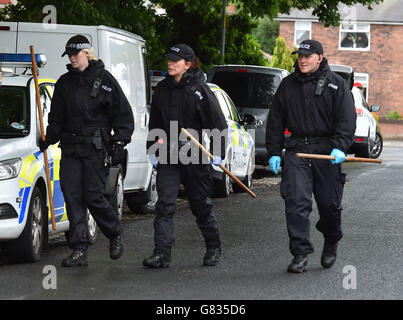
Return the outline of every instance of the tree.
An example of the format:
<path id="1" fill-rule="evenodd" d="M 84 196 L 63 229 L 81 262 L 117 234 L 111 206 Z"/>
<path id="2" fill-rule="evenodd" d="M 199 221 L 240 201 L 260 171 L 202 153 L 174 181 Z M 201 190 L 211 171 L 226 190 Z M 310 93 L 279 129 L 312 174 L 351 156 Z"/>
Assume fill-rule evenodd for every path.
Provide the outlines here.
<path id="1" fill-rule="evenodd" d="M 264 51 L 272 55 L 274 50 L 276 39 L 279 35 L 279 22 L 271 20 L 269 17 L 265 16 L 264 18 L 259 18 L 257 21 L 258 25 L 256 29 L 252 33 L 258 41 L 263 51 Z"/>
<path id="2" fill-rule="evenodd" d="M 101 24 L 126 30 L 139 34 L 147 41 L 150 68 L 166 69 L 164 54 L 168 46 L 178 42 L 185 42 L 192 46 L 202 61 L 202 65 L 206 71 L 213 64 L 222 63 L 220 54 L 221 40 L 221 26 L 222 0 L 150 0 L 148 6 L 144 5 L 145 1 L 141 0 L 35 0 L 20 0 L 15 4 L 10 4 L 0 10 L 0 20 L 34 22 L 42 22 L 43 16 L 42 9 L 47 5 L 54 5 L 57 10 L 57 22 L 66 24 L 95 25 Z M 272 19 L 279 13 L 289 13 L 291 8 L 305 9 L 314 8 L 313 14 L 318 16 L 320 21 L 330 24 L 337 24 L 340 17 L 336 9 L 339 3 L 353 5 L 358 3 L 369 6 L 382 2 L 382 0 L 256 0 L 234 0 L 238 11 L 236 15 L 227 17 L 227 35 L 225 59 L 225 63 L 256 64 L 265 65 L 258 41 L 251 34 L 257 24 L 253 19 L 266 15 Z M 167 12 L 167 16 L 157 16 L 153 7 L 160 4 Z"/>
<path id="3" fill-rule="evenodd" d="M 292 56 L 290 49 L 287 47 L 285 39 L 282 37 L 278 37 L 275 42 L 276 44 L 270 67 L 279 68 L 287 70 L 292 73 L 294 66 L 294 65 L 296 58 L 293 54 Z"/>

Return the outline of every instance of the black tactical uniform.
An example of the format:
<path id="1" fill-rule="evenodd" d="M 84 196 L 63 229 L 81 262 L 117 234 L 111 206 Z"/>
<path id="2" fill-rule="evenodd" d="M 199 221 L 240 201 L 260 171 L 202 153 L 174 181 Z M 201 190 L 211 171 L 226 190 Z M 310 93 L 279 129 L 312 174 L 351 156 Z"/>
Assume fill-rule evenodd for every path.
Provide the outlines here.
<path id="1" fill-rule="evenodd" d="M 71 64 L 67 65 L 68 72 L 60 77 L 56 84 L 49 115 L 49 124 L 47 130 L 46 141 L 47 145 L 53 144 L 59 141 L 62 152 L 60 167 L 60 180 L 70 225 L 70 229 L 67 236 L 68 245 L 74 249 L 82 249 L 86 251 L 88 245 L 86 208 L 89 209 L 99 228 L 110 239 L 114 239 L 122 233 L 122 227 L 116 212 L 104 195 L 105 185 L 109 172 L 109 167 L 105 165 L 106 153 L 111 151 L 111 145 L 120 144 L 120 148 L 130 142 L 134 127 L 132 110 L 124 94 L 115 78 L 105 69 L 102 60 L 92 60 L 84 71 L 72 68 Z M 110 136 L 112 128 L 114 135 Z"/>
<path id="2" fill-rule="evenodd" d="M 220 239 L 218 223 L 212 211 L 212 203 L 209 197 L 212 190 L 212 180 L 209 164 L 192 163 L 187 165 L 172 161 L 173 153 L 178 151 L 177 145 L 178 141 L 171 141 L 173 143 L 167 147 L 171 152 L 166 164 L 162 164 L 164 159 L 160 160 L 157 170 L 157 189 L 158 193 L 157 214 L 154 221 L 155 237 L 155 253 L 163 253 L 165 259 L 163 265 L 156 266 L 144 261 L 145 266 L 165 267 L 169 264 L 171 248 L 174 244 L 174 237 L 173 216 L 175 212 L 179 184 L 183 183 L 186 191 L 192 212 L 196 216 L 196 221 L 203 235 L 207 249 L 220 249 Z M 197 130 L 200 138 L 202 129 L 218 129 L 222 131 L 228 127 L 217 100 L 214 95 L 205 83 L 200 69 L 190 68 L 182 77 L 178 84 L 173 77 L 168 76 L 158 84 L 153 97 L 150 116 L 149 129 L 162 129 L 168 134 L 168 140 L 162 143 L 169 143 L 171 138 L 169 134 L 171 121 L 178 121 L 178 131 L 182 128 Z M 223 159 L 225 156 L 225 140 L 218 153 Z M 148 140 L 148 148 L 156 142 Z"/>
<path id="3" fill-rule="evenodd" d="M 281 156 L 284 147 L 286 151 L 283 163 L 281 190 L 281 195 L 285 201 L 287 226 L 290 240 L 289 244 L 292 255 L 304 255 L 314 252 L 309 236 L 309 215 L 312 209 L 312 192 L 318 206 L 320 218 L 316 226 L 319 231 L 323 233 L 326 243 L 333 244 L 337 243 L 342 237 L 341 223 L 341 206 L 345 175 L 341 171 L 341 164 L 333 164 L 328 160 L 312 160 L 295 157 L 295 152 L 308 153 L 329 154 L 334 147 L 346 153 L 353 141 L 353 136 L 355 129 L 356 115 L 352 96 L 343 79 L 331 71 L 325 57 L 318 68 L 314 73 L 308 74 L 301 73 L 297 62 L 294 72 L 283 80 L 276 94 L 272 109 L 267 123 L 267 147 L 269 151 L 269 156 Z M 285 139 L 284 132 L 287 127 L 291 133 L 291 137 Z M 310 45 L 313 41 L 307 39 L 306 43 Z"/>

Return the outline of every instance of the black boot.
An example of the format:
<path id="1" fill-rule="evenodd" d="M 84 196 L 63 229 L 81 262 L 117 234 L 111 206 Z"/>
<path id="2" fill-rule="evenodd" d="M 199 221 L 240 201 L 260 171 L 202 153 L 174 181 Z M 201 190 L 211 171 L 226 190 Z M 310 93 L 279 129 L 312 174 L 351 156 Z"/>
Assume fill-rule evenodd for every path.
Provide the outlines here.
<path id="1" fill-rule="evenodd" d="M 218 263 L 220 259 L 221 253 L 221 249 L 219 248 L 209 248 L 211 249 L 207 249 L 203 259 L 203 265 L 206 266 L 216 266 Z"/>
<path id="2" fill-rule="evenodd" d="M 306 268 L 308 260 L 307 255 L 295 255 L 291 263 L 288 267 L 287 271 L 290 273 L 301 273 L 307 270 L 306 269 Z"/>
<path id="3" fill-rule="evenodd" d="M 166 253 L 163 252 L 159 250 L 154 250 L 152 256 L 143 260 L 143 266 L 145 266 L 151 268 L 168 268 L 169 266 L 170 260 L 170 256 Z"/>
<path id="4" fill-rule="evenodd" d="M 85 266 L 89 265 L 88 264 L 87 255 L 87 251 L 84 249 L 73 249 L 73 253 L 67 258 L 62 261 L 62 266 L 65 267 Z"/>
<path id="5" fill-rule="evenodd" d="M 122 255 L 123 254 L 123 250 L 122 235 L 119 235 L 115 237 L 110 239 L 110 258 L 114 260 L 115 260 L 119 259 Z"/>
<path id="6" fill-rule="evenodd" d="M 330 268 L 335 263 L 337 256 L 337 250 L 338 242 L 334 243 L 335 244 L 330 244 L 325 241 L 322 253 L 321 260 L 321 264 L 323 268 Z"/>

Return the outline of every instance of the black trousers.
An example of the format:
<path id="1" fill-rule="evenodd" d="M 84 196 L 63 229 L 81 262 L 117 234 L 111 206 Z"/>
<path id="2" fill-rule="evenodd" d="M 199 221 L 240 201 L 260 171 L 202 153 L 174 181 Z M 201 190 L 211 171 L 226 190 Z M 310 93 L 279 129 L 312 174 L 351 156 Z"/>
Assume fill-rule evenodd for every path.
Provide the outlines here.
<path id="1" fill-rule="evenodd" d="M 182 165 L 159 164 L 157 170 L 157 182 L 158 201 L 156 207 L 156 216 L 154 220 L 154 227 L 155 233 L 154 237 L 156 249 L 165 250 L 166 253 L 170 254 L 170 248 L 175 244 L 173 218 L 176 208 L 176 202 L 178 193 L 178 189 L 180 182 L 184 185 L 192 213 L 196 218 L 197 224 L 203 235 L 207 248 L 216 248 L 220 247 L 220 233 L 217 221 L 212 211 L 212 203 L 209 197 L 212 190 L 212 178 L 210 172 L 209 165 L 198 164 Z"/>
<path id="2" fill-rule="evenodd" d="M 322 232 L 326 242 L 333 243 L 339 241 L 342 237 L 341 220 L 341 209 L 342 197 L 346 175 L 341 172 L 341 165 L 334 165 L 328 160 L 312 160 L 295 157 L 294 152 L 286 151 L 285 159 L 283 167 L 281 186 L 281 194 L 285 202 L 287 227 L 290 242 L 289 247 L 291 254 L 296 255 L 312 253 L 314 249 L 310 241 L 310 225 L 309 216 L 312 209 L 312 192 L 318 207 L 319 215 L 319 220 L 315 227 Z"/>
<path id="3" fill-rule="evenodd" d="M 68 220 L 69 218 L 70 229 L 66 237 L 70 248 L 78 248 L 87 249 L 88 245 L 87 232 L 87 208 L 89 209 L 98 226 L 107 238 L 113 238 L 121 233 L 122 229 L 117 213 L 108 200 L 104 196 L 105 185 L 109 172 L 109 168 L 105 167 L 103 159 L 99 154 L 90 155 L 86 157 L 76 157 L 63 154 L 60 163 L 60 178 L 61 186 L 66 205 Z"/>

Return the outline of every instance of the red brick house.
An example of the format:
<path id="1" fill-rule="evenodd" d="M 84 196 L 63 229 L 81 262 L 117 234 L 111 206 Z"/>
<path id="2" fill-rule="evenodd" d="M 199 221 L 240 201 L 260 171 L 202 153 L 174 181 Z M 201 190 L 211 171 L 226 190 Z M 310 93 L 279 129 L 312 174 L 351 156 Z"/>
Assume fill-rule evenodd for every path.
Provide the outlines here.
<path id="1" fill-rule="evenodd" d="M 277 19 L 280 23 L 280 36 L 284 37 L 290 49 L 297 45 L 303 40 L 311 38 L 320 41 L 324 48 L 324 55 L 330 63 L 348 65 L 354 68 L 357 82 L 362 83 L 366 89 L 366 95 L 369 105 L 381 105 L 381 116 L 387 112 L 396 110 L 403 114 L 403 0 L 385 0 L 382 4 L 374 5 L 372 11 L 361 5 L 350 7 L 342 5 L 338 8 L 341 15 L 340 26 L 327 28 L 312 14 L 312 10 L 304 11 L 292 10 L 289 15 L 280 15 Z"/>

